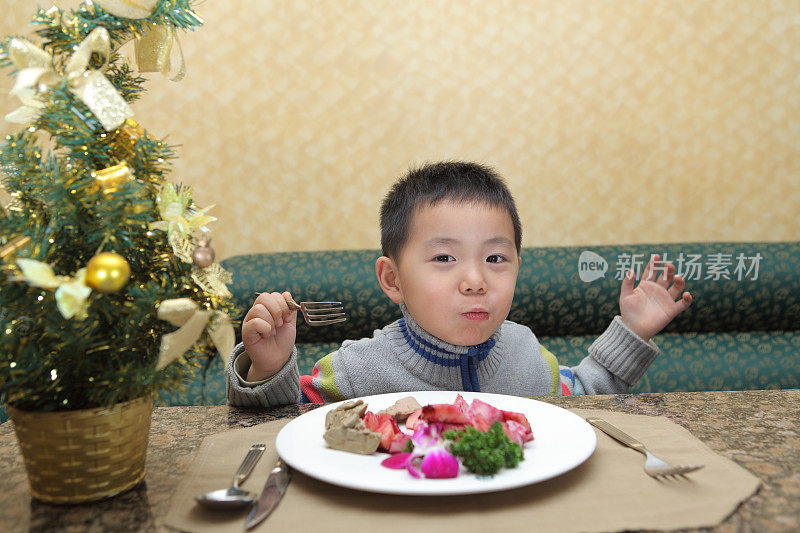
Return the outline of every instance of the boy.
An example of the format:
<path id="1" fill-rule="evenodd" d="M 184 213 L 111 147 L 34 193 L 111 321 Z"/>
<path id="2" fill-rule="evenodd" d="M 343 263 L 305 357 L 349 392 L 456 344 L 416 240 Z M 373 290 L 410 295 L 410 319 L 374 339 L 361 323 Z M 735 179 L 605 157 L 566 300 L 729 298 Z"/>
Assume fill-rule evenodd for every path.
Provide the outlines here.
<path id="1" fill-rule="evenodd" d="M 290 293 L 261 293 L 243 320 L 242 343 L 235 348 L 228 367 L 228 402 L 233 405 L 265 407 L 289 403 L 333 401 L 380 393 L 422 390 L 466 390 L 525 396 L 616 393 L 624 392 L 639 379 L 660 350 L 649 340 L 691 304 L 691 294 L 682 292 L 685 283 L 670 264 L 658 280 L 653 273 L 657 255 L 651 258 L 636 289 L 631 269 L 621 285 L 620 313 L 589 349 L 589 353 L 576 368 L 559 367 L 555 357 L 539 344 L 530 328 L 505 320 L 510 310 L 520 264 L 521 226 L 513 198 L 501 178 L 489 167 L 471 163 L 447 162 L 427 165 L 412 171 L 392 187 L 381 207 L 381 242 L 383 255 L 376 260 L 376 275 L 382 291 L 401 308 L 403 318 L 375 332 L 372 338 L 344 342 L 340 348 L 317 362 L 311 376 L 299 376 L 294 345 L 297 315 L 286 303 Z"/>

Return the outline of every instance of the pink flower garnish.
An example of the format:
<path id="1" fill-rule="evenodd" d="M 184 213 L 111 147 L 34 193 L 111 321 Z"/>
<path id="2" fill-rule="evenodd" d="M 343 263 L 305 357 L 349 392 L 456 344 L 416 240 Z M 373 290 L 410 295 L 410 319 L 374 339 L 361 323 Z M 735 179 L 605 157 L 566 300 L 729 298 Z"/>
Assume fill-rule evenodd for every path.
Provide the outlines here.
<path id="1" fill-rule="evenodd" d="M 453 478 L 458 476 L 459 468 L 459 463 L 457 459 L 446 450 L 440 448 L 432 450 L 427 453 L 422 461 L 421 468 L 422 473 L 428 478 Z"/>
<path id="2" fill-rule="evenodd" d="M 412 454 L 408 452 L 405 452 L 391 455 L 382 461 L 381 464 L 382 466 L 393 469 L 402 469 L 406 468 L 408 464 L 412 457 Z"/>

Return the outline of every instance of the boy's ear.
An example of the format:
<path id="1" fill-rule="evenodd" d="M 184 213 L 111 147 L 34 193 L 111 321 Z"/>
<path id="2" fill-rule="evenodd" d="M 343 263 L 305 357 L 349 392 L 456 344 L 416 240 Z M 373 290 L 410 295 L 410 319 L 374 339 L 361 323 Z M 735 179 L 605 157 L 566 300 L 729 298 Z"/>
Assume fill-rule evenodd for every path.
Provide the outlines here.
<path id="1" fill-rule="evenodd" d="M 385 294 L 395 303 L 400 303 L 404 300 L 399 286 L 398 273 L 396 265 L 393 260 L 385 256 L 381 256 L 376 261 L 375 269 L 379 285 Z"/>

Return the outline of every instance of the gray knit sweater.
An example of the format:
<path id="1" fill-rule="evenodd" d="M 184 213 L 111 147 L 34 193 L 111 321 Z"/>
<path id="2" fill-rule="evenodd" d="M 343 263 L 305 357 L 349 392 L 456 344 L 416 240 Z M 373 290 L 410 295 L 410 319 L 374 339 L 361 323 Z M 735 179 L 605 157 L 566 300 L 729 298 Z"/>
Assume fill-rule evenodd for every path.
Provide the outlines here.
<path id="1" fill-rule="evenodd" d="M 299 376 L 296 347 L 285 365 L 274 377 L 258 382 L 248 382 L 241 376 L 246 376 L 251 362 L 242 344 L 235 347 L 228 366 L 227 398 L 230 405 L 267 407 L 306 401 L 335 401 L 382 393 L 424 390 L 467 390 L 523 396 L 558 394 L 601 394 L 626 392 L 642 375 L 660 351 L 652 342 L 646 343 L 624 325 L 618 315 L 588 349 L 588 355 L 575 367 L 558 366 L 553 356 L 542 346 L 528 327 L 507 320 L 483 345 L 459 346 L 449 344 L 423 331 L 401 304 L 404 317 L 375 332 L 371 338 L 344 342 L 339 349 L 316 362 L 314 377 Z"/>

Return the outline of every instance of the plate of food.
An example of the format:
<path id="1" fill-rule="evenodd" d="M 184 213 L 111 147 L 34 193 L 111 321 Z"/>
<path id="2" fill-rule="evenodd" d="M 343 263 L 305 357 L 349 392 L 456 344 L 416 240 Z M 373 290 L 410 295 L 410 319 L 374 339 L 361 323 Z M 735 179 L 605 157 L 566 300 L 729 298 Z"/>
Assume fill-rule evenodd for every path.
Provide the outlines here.
<path id="1" fill-rule="evenodd" d="M 411 495 L 452 495 L 490 492 L 511 489 L 547 480 L 574 469 L 590 457 L 596 446 L 596 433 L 583 418 L 562 408 L 533 399 L 497 394 L 449 391 L 418 391 L 375 395 L 323 406 L 300 416 L 287 424 L 278 434 L 276 444 L 277 453 L 287 464 L 310 477 L 339 486 L 371 492 Z"/>

